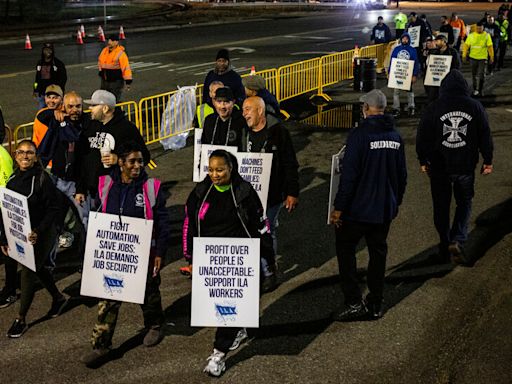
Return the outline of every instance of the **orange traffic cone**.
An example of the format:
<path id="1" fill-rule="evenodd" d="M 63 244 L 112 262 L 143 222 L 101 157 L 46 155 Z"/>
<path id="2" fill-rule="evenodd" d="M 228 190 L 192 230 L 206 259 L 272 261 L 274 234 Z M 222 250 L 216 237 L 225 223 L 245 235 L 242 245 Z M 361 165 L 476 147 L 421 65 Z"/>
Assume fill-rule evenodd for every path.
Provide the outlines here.
<path id="1" fill-rule="evenodd" d="M 31 50 L 32 48 L 31 42 L 30 39 L 29 34 L 26 34 L 25 44 L 25 48 L 23 49 L 27 50 Z"/>
<path id="2" fill-rule="evenodd" d="M 84 44 L 83 41 L 82 34 L 79 28 L 77 31 L 76 43 L 79 45 L 83 45 Z"/>
<path id="3" fill-rule="evenodd" d="M 99 26 L 98 29 L 98 37 L 100 42 L 104 42 L 106 41 L 104 32 L 101 26 Z"/>
<path id="4" fill-rule="evenodd" d="M 250 75 L 256 75 L 255 66 L 254 65 L 252 66 L 251 67 Z"/>
<path id="5" fill-rule="evenodd" d="M 85 38 L 85 29 L 83 23 L 80 27 L 80 30 L 82 38 Z"/>
<path id="6" fill-rule="evenodd" d="M 126 39 L 124 31 L 123 26 L 120 26 L 119 35 L 119 40 L 123 40 Z"/>

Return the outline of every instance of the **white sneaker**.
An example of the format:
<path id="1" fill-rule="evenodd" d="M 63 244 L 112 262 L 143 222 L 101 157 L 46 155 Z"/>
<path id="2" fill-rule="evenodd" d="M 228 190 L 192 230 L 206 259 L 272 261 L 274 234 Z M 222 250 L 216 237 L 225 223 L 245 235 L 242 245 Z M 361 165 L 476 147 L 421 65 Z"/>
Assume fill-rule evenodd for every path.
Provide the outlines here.
<path id="1" fill-rule="evenodd" d="M 229 349 L 231 351 L 236 350 L 240 346 L 242 342 L 248 338 L 248 336 L 246 328 L 243 328 L 239 330 L 235 339 L 233 343 Z"/>
<path id="2" fill-rule="evenodd" d="M 59 237 L 59 247 L 64 248 L 69 248 L 72 246 L 74 239 L 74 235 L 71 233 L 67 232 L 63 232 Z"/>
<path id="3" fill-rule="evenodd" d="M 214 348 L 214 352 L 207 358 L 208 363 L 206 367 L 202 370 L 210 375 L 217 377 L 220 377 L 225 370 L 226 369 L 225 364 L 225 353 L 219 351 Z"/>

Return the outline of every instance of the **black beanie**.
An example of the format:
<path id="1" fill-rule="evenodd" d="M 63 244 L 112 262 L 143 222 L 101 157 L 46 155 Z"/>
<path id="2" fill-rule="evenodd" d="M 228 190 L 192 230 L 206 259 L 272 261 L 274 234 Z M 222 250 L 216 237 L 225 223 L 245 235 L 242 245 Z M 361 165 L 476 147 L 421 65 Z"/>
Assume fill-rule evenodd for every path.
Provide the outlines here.
<path id="1" fill-rule="evenodd" d="M 226 49 L 220 49 L 217 54 L 216 59 L 216 60 L 220 59 L 224 59 L 228 61 L 230 61 L 229 55 L 229 51 Z"/>

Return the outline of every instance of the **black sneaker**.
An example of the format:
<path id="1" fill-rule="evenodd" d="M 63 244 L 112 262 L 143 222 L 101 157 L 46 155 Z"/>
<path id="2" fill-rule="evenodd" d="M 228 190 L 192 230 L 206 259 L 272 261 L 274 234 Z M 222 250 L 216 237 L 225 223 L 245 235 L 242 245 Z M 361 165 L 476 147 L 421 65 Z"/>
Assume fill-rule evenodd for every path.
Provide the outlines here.
<path id="1" fill-rule="evenodd" d="M 368 315 L 368 310 L 364 302 L 360 302 L 360 303 L 349 305 L 345 308 L 339 312 L 335 312 L 332 316 L 333 320 L 342 322 L 345 321 L 349 321 L 360 320 L 364 318 Z"/>
<path id="2" fill-rule="evenodd" d="M 368 315 L 370 320 L 375 320 L 380 319 L 383 315 L 382 305 L 382 301 L 374 302 L 371 301 L 366 303 L 366 304 L 368 311 Z"/>
<path id="3" fill-rule="evenodd" d="M 22 336 L 22 335 L 28 328 L 27 324 L 23 321 L 16 319 L 11 326 L 6 335 L 10 338 L 18 338 Z"/>
<path id="4" fill-rule="evenodd" d="M 277 277 L 276 273 L 271 274 L 273 275 L 265 276 L 262 283 L 262 288 L 261 288 L 263 293 L 266 293 L 274 291 L 277 288 L 278 284 Z"/>
<path id="5" fill-rule="evenodd" d="M 0 308 L 5 308 L 17 301 L 17 296 L 15 295 L 3 295 L 1 296 L 0 297 Z"/>
<path id="6" fill-rule="evenodd" d="M 409 117 L 413 117 L 415 114 L 415 108 L 413 107 L 409 107 L 408 110 L 408 115 Z"/>
<path id="7" fill-rule="evenodd" d="M 448 251 L 449 251 L 451 255 L 451 259 L 453 263 L 463 265 L 468 265 L 469 261 L 466 256 L 462 247 L 458 242 L 452 242 L 448 247 Z"/>
<path id="8" fill-rule="evenodd" d="M 80 361 L 86 365 L 87 366 L 92 366 L 99 362 L 110 352 L 110 348 L 96 348 L 81 357 Z"/>
<path id="9" fill-rule="evenodd" d="M 63 296 L 60 299 L 52 301 L 52 305 L 50 309 L 47 314 L 48 317 L 54 318 L 59 316 L 62 312 L 66 305 L 69 299 Z"/>
<path id="10" fill-rule="evenodd" d="M 393 109 L 392 112 L 393 117 L 396 119 L 398 119 L 400 116 L 400 110 L 398 109 Z"/>

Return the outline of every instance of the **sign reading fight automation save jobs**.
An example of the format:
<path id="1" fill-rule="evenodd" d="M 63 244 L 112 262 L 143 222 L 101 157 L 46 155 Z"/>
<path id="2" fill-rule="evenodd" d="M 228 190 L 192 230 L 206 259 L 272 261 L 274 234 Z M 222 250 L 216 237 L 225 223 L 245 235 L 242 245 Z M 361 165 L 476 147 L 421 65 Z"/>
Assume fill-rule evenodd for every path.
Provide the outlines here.
<path id="1" fill-rule="evenodd" d="M 137 218 L 101 213 L 92 213 L 89 217 L 82 277 L 81 295 L 113 300 L 143 304 L 144 298 L 150 252 L 153 221 Z"/>
<path id="2" fill-rule="evenodd" d="M 192 293 L 191 326 L 208 327 L 259 327 L 259 292 L 260 270 L 260 239 L 242 238 L 196 238 L 194 240 L 193 252 Z"/>

